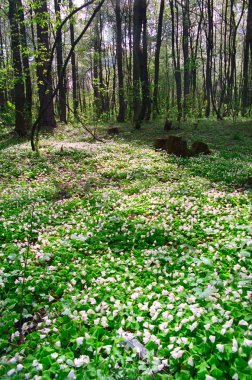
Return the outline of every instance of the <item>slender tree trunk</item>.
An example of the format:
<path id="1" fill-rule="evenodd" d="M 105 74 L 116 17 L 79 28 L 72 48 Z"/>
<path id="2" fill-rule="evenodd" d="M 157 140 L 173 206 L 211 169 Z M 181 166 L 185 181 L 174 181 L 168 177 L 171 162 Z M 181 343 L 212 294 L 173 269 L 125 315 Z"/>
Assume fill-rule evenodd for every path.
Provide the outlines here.
<path id="1" fill-rule="evenodd" d="M 63 123 L 67 123 L 66 104 L 66 78 L 64 74 L 64 77 L 60 84 L 58 94 L 58 99 L 59 117 L 61 122 Z M 56 46 L 57 60 L 57 71 L 58 81 L 61 76 L 62 69 L 63 65 L 63 46 L 62 33 L 60 30 L 58 41 Z M 56 17 L 57 26 L 61 24 L 61 0 L 54 0 L 54 4 Z"/>
<path id="2" fill-rule="evenodd" d="M 247 20 L 246 33 L 244 47 L 243 69 L 243 79 L 242 100 L 242 115 L 244 116 L 246 113 L 247 108 L 252 104 L 251 100 L 252 100 L 250 95 L 249 92 L 249 62 L 250 54 L 252 54 L 252 0 L 249 0 L 248 9 Z"/>
<path id="3" fill-rule="evenodd" d="M 148 63 L 147 40 L 147 0 L 142 0 L 142 46 L 140 58 L 140 68 L 141 66 L 140 74 L 142 93 L 142 105 L 140 117 L 141 120 L 149 120 L 151 113 L 151 101 L 150 90 L 148 70 Z"/>
<path id="4" fill-rule="evenodd" d="M 40 0 L 39 4 L 35 9 L 36 20 L 37 26 L 37 40 L 39 55 L 37 59 L 37 69 L 38 91 L 40 107 L 41 118 L 39 124 L 40 128 L 50 131 L 56 127 L 56 123 L 54 113 L 54 106 L 52 101 L 50 101 L 53 92 L 52 89 L 52 76 L 50 75 L 47 82 L 45 77 L 45 73 L 47 73 L 49 62 L 49 37 L 48 26 L 49 22 L 48 17 L 47 3 L 46 0 Z"/>
<path id="5" fill-rule="evenodd" d="M 185 120 L 188 109 L 188 98 L 190 91 L 190 73 L 189 66 L 190 62 L 189 53 L 189 22 L 190 24 L 189 15 L 189 0 L 185 0 L 184 2 L 183 13 L 183 46 L 184 68 L 184 93 L 183 110 L 184 118 Z"/>
<path id="6" fill-rule="evenodd" d="M 153 112 L 154 116 L 159 113 L 158 99 L 158 95 L 159 75 L 159 68 L 160 52 L 162 40 L 162 28 L 163 24 L 164 6 L 164 0 L 160 0 L 160 6 L 158 22 L 158 28 L 156 42 L 155 54 L 154 73 L 154 82 L 153 103 Z"/>
<path id="7" fill-rule="evenodd" d="M 177 25 L 175 33 L 175 22 L 174 5 L 173 0 L 170 0 L 171 19 L 172 21 L 172 53 L 173 63 L 175 75 L 176 89 L 177 103 L 178 115 L 177 117 L 179 122 L 180 122 L 182 114 L 182 106 L 181 99 L 182 95 L 181 82 L 181 78 L 180 61 L 178 43 L 178 16 L 177 12 L 176 13 L 177 18 L 176 23 Z M 177 4 L 176 5 L 176 11 L 177 11 Z M 176 32 L 176 36 L 175 38 L 175 34 Z"/>
<path id="8" fill-rule="evenodd" d="M 97 17 L 95 21 L 94 30 L 95 35 L 94 38 L 94 45 L 93 66 L 93 82 L 94 98 L 95 112 L 98 118 L 101 116 L 102 112 L 102 98 L 101 100 L 102 95 L 100 93 L 100 85 L 101 87 L 99 71 L 100 65 L 99 66 L 100 60 L 100 50 L 99 29 L 99 18 Z"/>
<path id="9" fill-rule="evenodd" d="M 207 0 L 207 11 L 208 29 L 206 38 L 207 48 L 206 74 L 206 97 L 207 103 L 205 112 L 205 116 L 208 118 L 210 116 L 211 106 L 211 98 L 212 76 L 212 61 L 213 39 L 213 0 Z"/>
<path id="10" fill-rule="evenodd" d="M 139 129 L 141 125 L 141 85 L 140 81 L 141 63 L 141 49 L 140 45 L 141 41 L 142 23 L 142 4 L 143 0 L 134 0 L 133 15 L 133 122 L 134 128 Z"/>
<path id="11" fill-rule="evenodd" d="M 73 102 L 73 106 L 74 116 L 77 116 L 78 107 L 79 105 L 78 98 L 77 77 L 77 73 L 76 56 L 74 50 L 71 57 L 71 62 L 72 82 L 72 90 Z M 71 46 L 73 46 L 75 38 L 74 26 L 73 21 L 70 21 L 70 40 Z M 73 7 L 73 3 L 72 0 L 69 0 L 69 5 L 70 11 L 71 11 Z"/>
<path id="12" fill-rule="evenodd" d="M 0 111 L 6 104 L 7 100 L 5 91 L 6 83 L 5 79 L 3 78 L 1 78 L 0 83 Z M 1 19 L 0 21 L 0 69 L 4 69 L 5 67 L 4 57 L 3 42 L 2 34 Z"/>
<path id="13" fill-rule="evenodd" d="M 20 46 L 19 25 L 18 12 L 17 8 L 17 4 L 15 0 L 9 0 L 9 13 L 8 15 L 10 23 L 11 37 L 11 46 L 13 63 L 14 75 L 14 89 L 15 111 L 15 129 L 16 133 L 20 136 L 26 136 L 28 129 L 28 124 L 26 119 L 25 108 L 25 88 L 23 80 L 22 62 Z"/>
<path id="14" fill-rule="evenodd" d="M 22 50 L 22 59 L 24 76 L 25 84 L 25 94 L 26 92 L 25 105 L 24 112 L 25 112 L 28 125 L 30 128 L 32 121 L 32 87 L 30 69 L 29 60 L 29 56 L 27 40 L 27 34 L 25 26 L 25 22 L 23 6 L 21 0 L 17 0 L 18 14 L 20 29 L 20 39 Z"/>
<path id="15" fill-rule="evenodd" d="M 123 64 L 122 39 L 122 20 L 121 15 L 120 0 L 116 0 L 115 8 L 116 22 L 116 48 L 117 64 L 118 78 L 118 82 L 119 90 L 118 88 L 119 105 L 119 109 L 117 119 L 118 122 L 124 122 L 125 118 L 126 105 L 124 95 L 124 85 Z"/>

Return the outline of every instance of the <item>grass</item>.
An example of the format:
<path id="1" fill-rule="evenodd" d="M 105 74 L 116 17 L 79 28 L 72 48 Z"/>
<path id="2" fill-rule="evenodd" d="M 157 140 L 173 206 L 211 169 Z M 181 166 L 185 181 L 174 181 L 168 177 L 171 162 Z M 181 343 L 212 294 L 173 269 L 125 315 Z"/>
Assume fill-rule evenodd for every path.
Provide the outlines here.
<path id="1" fill-rule="evenodd" d="M 201 121 L 197 131 L 189 124 L 174 132 L 186 137 L 190 143 L 198 139 L 209 143 L 213 155 L 187 159 L 177 158 L 153 150 L 153 139 L 162 134 L 162 125 L 146 125 L 143 131 L 133 131 L 124 125 L 118 138 L 107 140 L 103 143 L 89 143 L 80 131 L 64 127 L 55 136 L 41 139 L 39 155 L 32 153 L 28 142 L 12 141 L 5 133 L 0 146 L 1 173 L 0 190 L 0 301 L 0 375 L 1 379 L 146 379 L 250 379 L 252 365 L 251 273 L 252 240 L 251 235 L 251 191 L 246 185 L 247 178 L 252 175 L 251 122 L 233 124 Z M 148 350 L 144 357 L 125 343 L 134 337 Z"/>

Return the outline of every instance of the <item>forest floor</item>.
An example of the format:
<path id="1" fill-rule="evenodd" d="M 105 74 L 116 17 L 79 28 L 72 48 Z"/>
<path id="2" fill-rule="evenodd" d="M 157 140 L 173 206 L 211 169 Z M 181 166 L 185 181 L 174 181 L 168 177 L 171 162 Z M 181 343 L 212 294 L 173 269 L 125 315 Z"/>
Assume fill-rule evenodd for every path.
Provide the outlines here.
<path id="1" fill-rule="evenodd" d="M 180 158 L 155 151 L 153 147 L 154 138 L 162 135 L 162 126 L 148 124 L 140 131 L 133 131 L 125 125 L 117 138 L 106 137 L 105 127 L 100 130 L 107 139 L 103 142 L 87 142 L 83 131 L 63 126 L 53 137 L 41 138 L 39 155 L 31 152 L 29 142 L 14 141 L 3 131 L 0 144 L 0 350 L 0 379 L 7 379 L 167 379 L 235 379 L 246 380 L 251 378 L 252 358 L 251 268 L 252 244 L 251 206 L 252 192 L 246 181 L 252 174 L 252 121 L 234 124 L 202 121 L 196 131 L 190 123 L 175 132 L 191 141 L 200 140 L 208 143 L 212 151 L 212 155 L 189 158 Z"/>

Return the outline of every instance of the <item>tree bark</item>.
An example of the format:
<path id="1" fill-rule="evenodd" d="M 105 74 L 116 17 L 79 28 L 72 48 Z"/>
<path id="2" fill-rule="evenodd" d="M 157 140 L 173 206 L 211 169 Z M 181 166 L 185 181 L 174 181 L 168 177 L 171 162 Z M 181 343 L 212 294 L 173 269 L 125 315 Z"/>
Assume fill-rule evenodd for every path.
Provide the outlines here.
<path id="1" fill-rule="evenodd" d="M 249 67 L 250 55 L 252 55 L 252 0 L 249 0 L 248 8 L 247 21 L 246 32 L 244 48 L 243 70 L 243 79 L 242 100 L 242 115 L 244 116 L 246 113 L 247 108 L 252 105 L 252 98 L 250 93 L 249 95 Z"/>
<path id="2" fill-rule="evenodd" d="M 6 83 L 4 78 L 2 77 L 0 81 L 0 110 L 6 105 L 7 101 L 6 93 L 5 91 Z M 4 70 L 5 68 L 4 56 L 3 43 L 2 32 L 1 19 L 0 21 L 0 70 Z"/>
<path id="3" fill-rule="evenodd" d="M 119 109 L 117 117 L 117 121 L 120 122 L 124 122 L 125 118 L 126 105 L 124 95 L 124 84 L 123 65 L 123 61 L 122 40 L 122 20 L 121 15 L 120 0 L 116 0 L 115 6 L 116 24 L 116 50 L 117 62 L 118 80 L 118 84 L 119 88 L 118 91 L 119 105 Z"/>
<path id="4" fill-rule="evenodd" d="M 143 0 L 134 0 L 133 13 L 133 122 L 134 128 L 139 129 L 141 125 L 141 117 L 140 119 L 141 111 L 141 85 L 140 81 L 141 61 L 141 49 L 140 45 L 141 41 L 142 23 L 142 10 L 143 12 L 142 6 Z"/>
<path id="5" fill-rule="evenodd" d="M 186 117 L 186 115 L 188 111 L 188 98 L 190 91 L 190 71 L 189 66 L 190 62 L 189 53 L 189 25 L 190 21 L 189 18 L 189 0 L 185 0 L 184 2 L 183 11 L 183 46 L 184 68 L 184 95 L 183 108 L 184 120 Z"/>
<path id="6" fill-rule="evenodd" d="M 164 6 L 164 0 L 160 0 L 160 6 L 158 22 L 158 28 L 156 42 L 155 54 L 154 71 L 154 81 L 153 102 L 153 112 L 154 116 L 159 113 L 158 99 L 158 95 L 159 75 L 159 70 L 160 52 L 162 40 L 162 28 L 163 24 Z"/>
<path id="7" fill-rule="evenodd" d="M 143 0 L 142 3 L 142 47 L 140 57 L 140 68 L 141 66 L 140 74 L 142 93 L 142 105 L 140 117 L 141 120 L 149 120 L 151 113 L 151 101 L 149 81 L 148 68 L 148 63 L 147 40 L 147 4 L 146 0 Z"/>
<path id="8" fill-rule="evenodd" d="M 182 96 L 181 73 L 180 66 L 180 61 L 178 43 L 178 17 L 176 0 L 175 0 L 176 14 L 176 18 L 177 18 L 176 22 L 177 26 L 175 32 L 175 20 L 174 5 L 173 0 L 170 0 L 170 5 L 172 24 L 172 56 L 174 69 L 175 73 L 174 72 L 175 77 L 176 87 L 177 107 L 178 113 L 177 118 L 179 122 L 180 122 L 182 115 L 182 104 L 181 100 Z"/>
<path id="9" fill-rule="evenodd" d="M 22 2 L 21 0 L 17 0 L 18 14 L 20 29 L 20 41 L 22 49 L 22 59 L 24 76 L 25 84 L 25 110 L 24 108 L 25 113 L 29 128 L 30 127 L 32 122 L 32 88 L 30 68 L 29 61 L 29 54 L 27 40 L 27 34 L 25 26 L 25 22 L 24 13 Z"/>
<path id="10" fill-rule="evenodd" d="M 17 4 L 16 0 L 9 0 L 9 11 L 8 15 L 10 23 L 11 37 L 11 46 L 13 63 L 14 75 L 14 90 L 15 112 L 15 129 L 16 133 L 20 136 L 26 136 L 28 129 L 28 124 L 26 119 L 25 106 L 25 88 L 23 79 L 22 60 L 20 46 L 19 26 L 19 22 Z"/>
<path id="11" fill-rule="evenodd" d="M 66 104 L 66 76 L 64 75 L 62 82 L 59 87 L 58 98 L 59 117 L 61 122 L 63 123 L 67 123 Z M 57 73 L 58 79 L 60 78 L 62 70 L 63 64 L 63 47 L 62 32 L 60 29 L 59 33 L 59 37 L 56 45 L 57 63 Z M 54 0 L 55 11 L 56 17 L 56 22 L 59 26 L 61 23 L 61 0 Z"/>
<path id="12" fill-rule="evenodd" d="M 212 61 L 213 39 L 213 0 L 207 0 L 207 11 L 208 29 L 206 37 L 207 49 L 206 48 L 207 53 L 206 70 L 206 97 L 207 103 L 205 113 L 207 119 L 210 115 L 211 108 L 211 104 L 212 72 Z"/>
<path id="13" fill-rule="evenodd" d="M 40 0 L 39 5 L 35 8 L 35 12 L 37 27 L 37 41 L 39 54 L 37 60 L 37 69 L 38 91 L 40 107 L 39 114 L 40 112 L 41 116 L 39 123 L 39 127 L 45 130 L 52 131 L 56 127 L 56 123 L 54 113 L 54 105 L 52 101 L 49 100 L 52 98 L 52 75 L 46 75 L 44 74 L 48 74 L 49 60 L 49 35 L 48 26 L 49 22 L 48 17 L 47 3 L 46 0 Z"/>
<path id="14" fill-rule="evenodd" d="M 72 89 L 73 103 L 73 107 L 74 115 L 76 118 L 78 109 L 79 104 L 78 99 L 78 94 L 77 75 L 77 71 L 76 56 L 74 50 L 71 57 L 71 62 L 72 82 Z M 74 26 L 73 21 L 70 21 L 70 40 L 71 46 L 73 46 L 75 37 Z M 72 0 L 69 0 L 69 7 L 71 11 L 73 7 L 73 3 Z"/>

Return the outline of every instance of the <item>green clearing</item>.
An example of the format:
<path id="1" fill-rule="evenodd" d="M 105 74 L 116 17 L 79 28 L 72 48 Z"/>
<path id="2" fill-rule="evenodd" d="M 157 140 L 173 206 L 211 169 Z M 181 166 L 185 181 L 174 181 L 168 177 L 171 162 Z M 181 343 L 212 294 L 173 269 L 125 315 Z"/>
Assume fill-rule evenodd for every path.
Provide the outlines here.
<path id="1" fill-rule="evenodd" d="M 0 348 L 1 352 L 0 371 L 1 379 L 155 379 L 250 379 L 252 366 L 251 259 L 252 254 L 251 191 L 246 185 L 247 178 L 252 175 L 252 122 L 233 124 L 202 121 L 196 131 L 189 125 L 176 132 L 191 141 L 201 140 L 210 144 L 212 155 L 185 159 L 154 151 L 152 144 L 154 137 L 162 134 L 160 125 L 145 125 L 142 131 L 133 131 L 124 125 L 118 138 L 108 139 L 103 143 L 88 143 L 79 130 L 63 130 L 54 136 L 40 141 L 40 155 L 33 154 L 27 141 L 15 144 L 6 134 L 1 136 L 0 149 L 1 176 L 0 183 Z M 127 350 L 123 345 L 125 333 L 141 342 L 147 350 L 147 355 L 141 359 L 135 350 Z M 19 335 L 21 326 L 24 336 Z"/>

